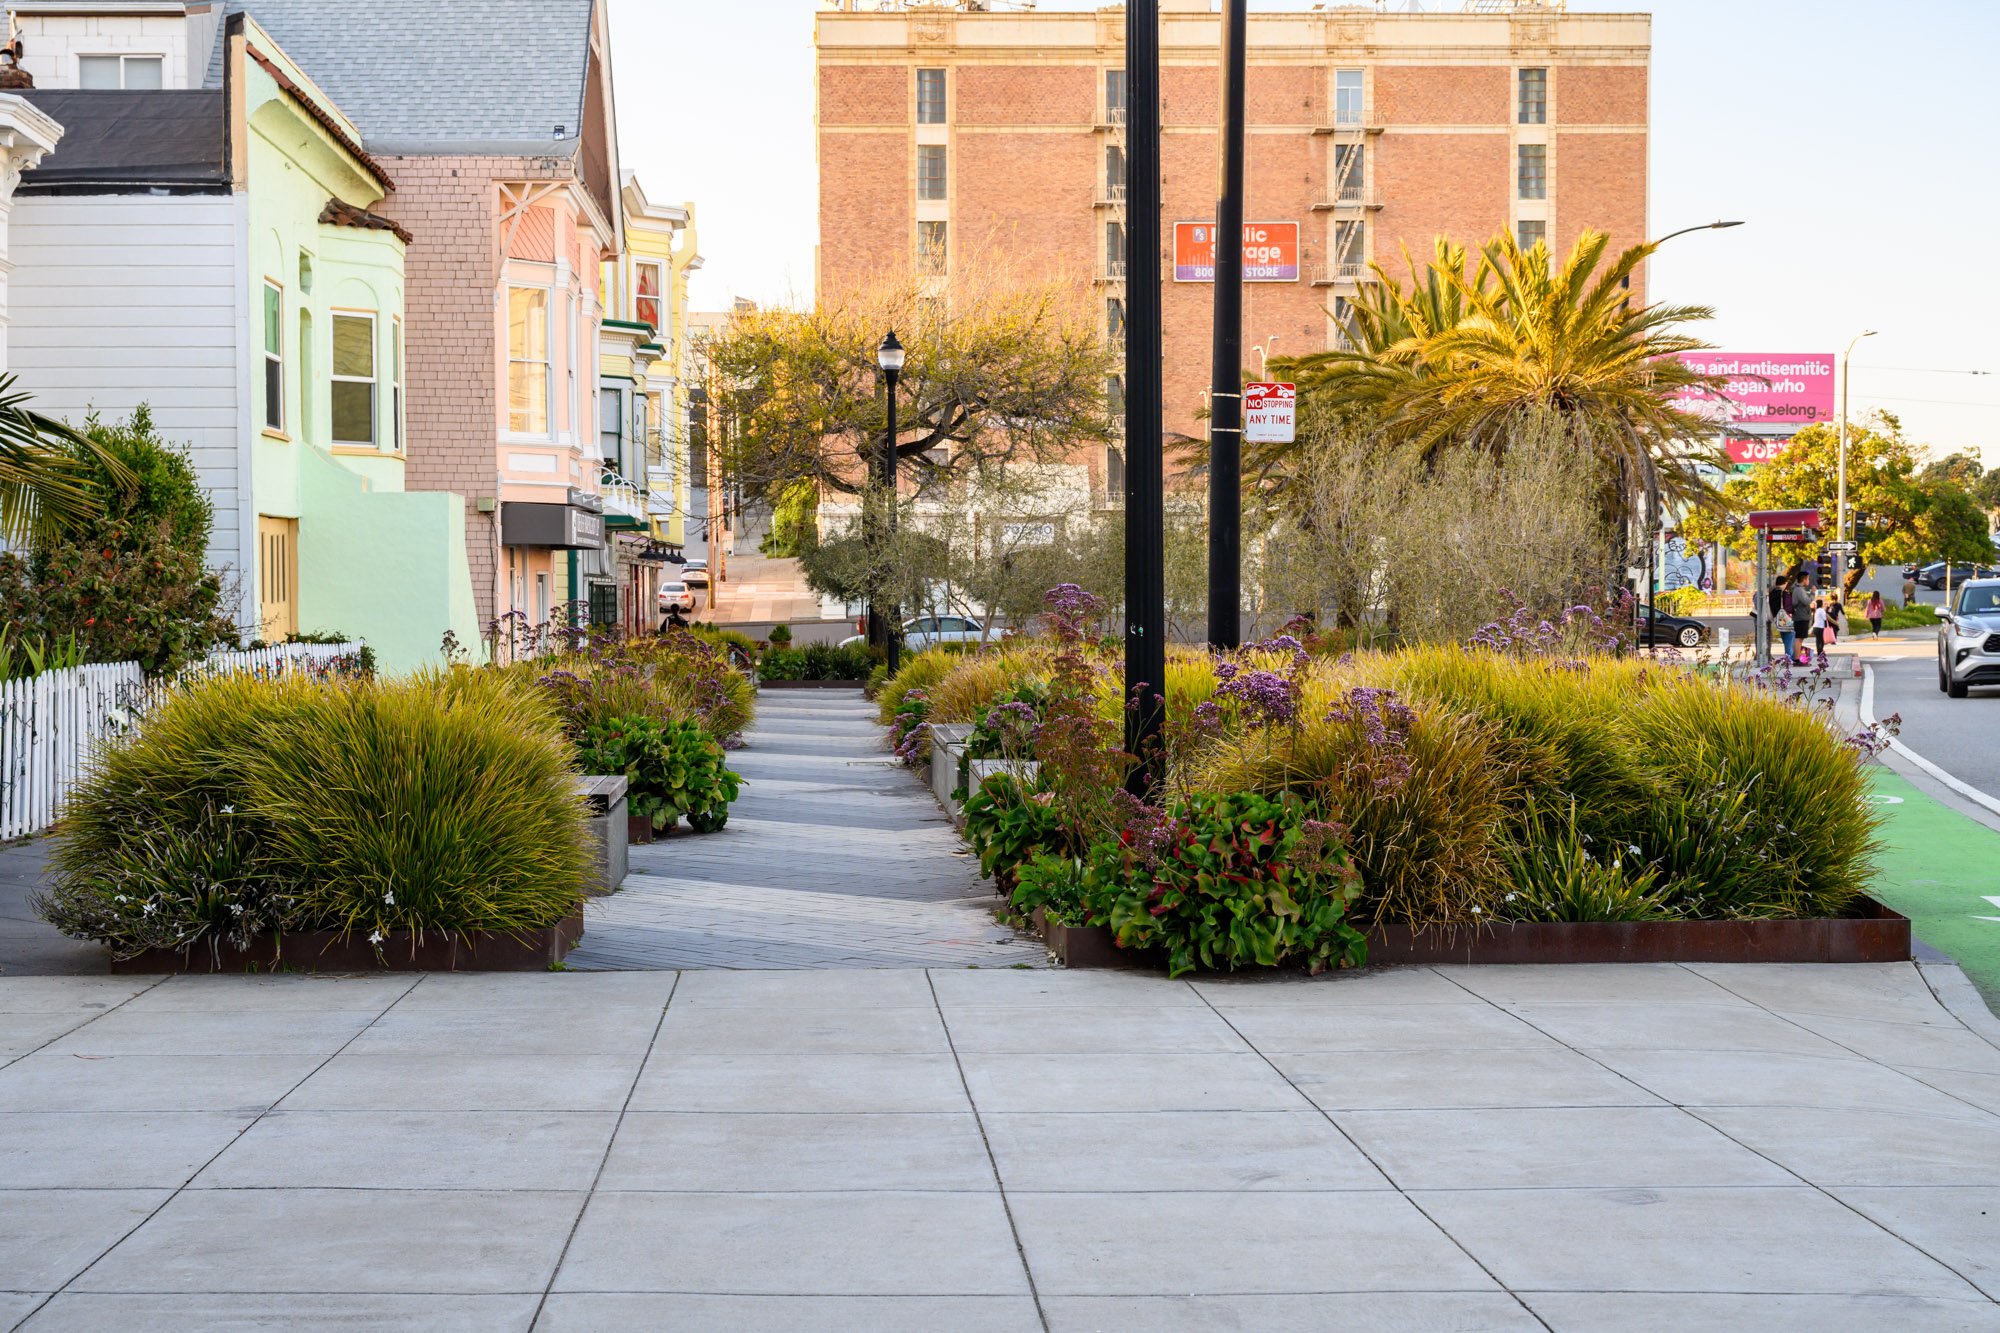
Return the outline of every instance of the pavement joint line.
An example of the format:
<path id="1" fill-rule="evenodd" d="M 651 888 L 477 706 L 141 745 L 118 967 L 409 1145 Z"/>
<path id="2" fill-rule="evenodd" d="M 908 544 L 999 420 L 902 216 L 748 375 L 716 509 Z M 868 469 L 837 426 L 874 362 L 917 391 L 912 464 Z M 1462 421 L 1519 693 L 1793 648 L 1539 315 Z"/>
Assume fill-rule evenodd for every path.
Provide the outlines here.
<path id="1" fill-rule="evenodd" d="M 1547 1321 L 1513 1290 L 1478 1256 L 1446 1228 L 1403 1187 L 1379 1160 L 1336 1119 L 1333 1113 L 1322 1107 L 1256 1043 L 1248 1038 L 1199 986 L 1186 982 L 1188 988 L 1250 1051 L 1254 1053 L 1306 1103 L 1306 1109 L 1317 1113 L 1388 1185 L 1453 1246 L 1484 1273 L 1497 1289 L 1514 1299 L 1524 1313 L 1546 1330 L 1551 1328 Z M 1424 970 L 1439 976 L 1432 967 Z M 1492 1003 L 1481 995 L 1482 1002 Z"/>
<path id="2" fill-rule="evenodd" d="M 43 1051 L 48 1047 L 103 1017 L 120 1009 L 161 986 L 171 979 L 170 974 L 157 977 L 152 983 L 99 1013 L 93 1014 L 29 1050 L 0 1061 L 0 1071 L 5 1069 L 18 1061 Z"/>
<path id="3" fill-rule="evenodd" d="M 2000 815 L 2000 800 L 1961 780 L 1908 746 L 1897 737 L 1889 737 L 1890 748 L 1959 795 L 1973 802 L 1992 814 Z M 1860 711 L 1863 722 L 1872 725 L 1876 723 L 1874 708 L 1875 675 L 1873 666 L 1865 666 L 1860 702 Z"/>
<path id="4" fill-rule="evenodd" d="M 666 998 L 663 1002 L 647 1047 L 647 1051 L 634 1073 L 590 1184 L 583 1192 L 583 1197 L 549 1274 L 529 1325 L 530 1329 L 541 1322 L 542 1315 L 582 1221 L 599 1189 L 606 1166 L 627 1118 L 636 1089 L 653 1057 L 668 1014 L 682 978 L 682 971 L 676 970 Z"/>
<path id="5" fill-rule="evenodd" d="M 993 1151 L 980 1108 L 971 1088 L 943 1005 L 936 991 L 931 969 L 925 968 L 924 973 L 926 985 L 930 991 L 934 1009 L 940 1020 L 952 1059 L 981 1140 L 999 1197 L 1038 1318 L 1045 1333 L 1049 1333 L 1051 1326 L 1008 1194 L 1007 1188 Z"/>
<path id="6" fill-rule="evenodd" d="M 301 1087 L 369 1031 L 421 985 L 428 976 L 419 975 L 372 1018 L 256 1114 L 233 1136 L 198 1166 L 155 1207 L 48 1295 L 20 1323 L 33 1319 L 57 1297 L 63 1294 L 188 1190 L 194 1181 Z M 168 976 L 139 994 L 147 994 L 175 978 Z"/>
<path id="7" fill-rule="evenodd" d="M 1866 1225 L 1887 1234 L 1957 1277 L 1975 1293 L 1985 1295 L 1979 1285 L 1956 1267 L 1841 1198 L 1830 1189 L 1806 1178 L 1801 1172 L 1749 1144 L 1703 1115 L 1702 1111 L 1722 1108 L 1677 1102 L 1663 1094 L 1654 1093 L 1674 1109 L 1800 1182 L 1798 1186 L 1770 1186 L 1789 1190 L 1802 1187 L 1822 1195 Z M 1865 1061 L 1869 1058 L 1841 1041 L 1813 1031 L 1789 1016 L 1772 1010 L 1753 998 L 1745 996 L 1712 977 L 1705 977 L 1744 1005 L 1837 1046 Z M 1530 1018 L 1495 1005 L 1574 1054 L 1639 1087 L 1643 1085 L 1590 1054 L 1541 1027 Z M 1993 1114 L 1968 1102 L 1970 1109 L 1979 1112 L 1984 1121 L 1994 1121 Z M 1682 964 L 1673 965 L 1698 977 L 1706 975 Z M 1457 978 L 1446 978 L 1458 984 Z"/>

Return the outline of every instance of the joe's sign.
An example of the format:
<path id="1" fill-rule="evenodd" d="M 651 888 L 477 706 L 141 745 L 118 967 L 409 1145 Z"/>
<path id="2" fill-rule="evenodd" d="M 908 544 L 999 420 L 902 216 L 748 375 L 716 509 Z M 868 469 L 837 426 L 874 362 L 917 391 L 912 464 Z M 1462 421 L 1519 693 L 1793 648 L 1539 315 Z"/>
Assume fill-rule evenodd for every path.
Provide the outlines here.
<path id="1" fill-rule="evenodd" d="M 1674 408 L 1719 421 L 1754 426 L 1799 426 L 1828 421 L 1834 418 L 1835 358 L 1832 354 L 1782 353 L 1749 354 L 1713 351 L 1681 354 L 1682 363 L 1701 373 L 1725 377 L 1721 398 L 1705 392 L 1689 391 L 1672 401 Z"/>
<path id="2" fill-rule="evenodd" d="M 1790 439 L 1776 439 L 1741 437 L 1731 437 L 1724 442 L 1727 454 L 1732 463 L 1740 465 L 1751 465 L 1768 463 L 1776 459 L 1790 444 Z"/>
<path id="3" fill-rule="evenodd" d="M 1295 222 L 1259 222 L 1243 224 L 1244 280 L 1252 282 L 1295 282 L 1299 280 L 1299 224 Z M 1215 281 L 1215 240 L 1217 229 L 1214 223 L 1182 222 L 1174 226 L 1174 273 L 1176 282 L 1207 283 Z"/>

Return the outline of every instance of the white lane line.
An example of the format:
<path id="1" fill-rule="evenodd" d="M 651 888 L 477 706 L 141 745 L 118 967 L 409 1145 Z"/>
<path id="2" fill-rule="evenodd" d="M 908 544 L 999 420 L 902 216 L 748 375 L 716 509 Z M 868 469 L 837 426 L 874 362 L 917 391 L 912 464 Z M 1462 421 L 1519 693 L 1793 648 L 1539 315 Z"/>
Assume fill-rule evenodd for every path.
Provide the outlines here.
<path id="1" fill-rule="evenodd" d="M 1893 750 L 1960 795 L 1996 814 L 2000 814 L 2000 800 L 1968 784 L 1913 750 L 1897 738 L 1890 738 L 1889 744 Z M 1866 665 L 1860 703 L 1862 722 L 1871 725 L 1876 722 L 1874 707 L 1875 669 Z"/>

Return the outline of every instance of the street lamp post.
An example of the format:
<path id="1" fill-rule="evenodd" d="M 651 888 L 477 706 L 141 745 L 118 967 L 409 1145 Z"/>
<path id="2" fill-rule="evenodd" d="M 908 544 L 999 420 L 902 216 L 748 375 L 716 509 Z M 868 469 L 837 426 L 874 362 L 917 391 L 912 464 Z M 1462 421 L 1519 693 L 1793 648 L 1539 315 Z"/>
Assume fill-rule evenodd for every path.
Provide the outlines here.
<path id="1" fill-rule="evenodd" d="M 1648 513 L 1647 530 L 1647 608 L 1646 645 L 1649 650 L 1656 646 L 1657 612 L 1654 604 L 1656 593 L 1654 586 L 1657 556 L 1656 551 L 1660 536 L 1659 514 L 1655 513 L 1649 494 L 1647 508 Z M 1676 237 L 1698 231 L 1728 229 L 1743 225 L 1743 220 L 1719 220 L 1678 229 L 1650 243 L 1655 249 Z"/>
<path id="2" fill-rule="evenodd" d="M 1218 649 L 1239 647 L 1241 632 L 1241 447 L 1244 417 L 1242 364 L 1244 187 L 1246 154 L 1246 62 L 1247 0 L 1225 0 L 1221 20 L 1220 141 L 1214 247 L 1212 368 L 1210 438 L 1208 581 L 1208 642 Z"/>
<path id="3" fill-rule="evenodd" d="M 1160 0 L 1126 0 L 1128 186 L 1127 315 L 1124 327 L 1126 378 L 1125 643 L 1126 752 L 1138 759 L 1127 774 L 1127 790 L 1142 798 L 1156 791 L 1159 739 L 1164 718 L 1166 625 L 1164 583 L 1162 294 L 1160 276 L 1162 230 Z"/>
<path id="4" fill-rule="evenodd" d="M 898 475 L 897 443 L 898 437 L 897 408 L 897 385 L 907 355 L 892 329 L 878 347 L 877 361 L 885 377 L 887 405 L 886 427 L 878 474 L 886 508 L 882 531 L 892 538 L 895 528 Z M 900 626 L 900 609 L 892 604 L 887 610 L 884 632 L 888 673 L 892 676 L 899 670 Z M 878 549 L 875 562 L 874 585 L 877 594 L 881 591 L 883 579 L 881 564 L 883 553 Z M 878 595 L 871 600 L 870 617 L 883 614 Z"/>
<path id="5" fill-rule="evenodd" d="M 1841 398 L 1837 474 L 1836 540 L 1843 542 L 1848 541 L 1847 467 L 1849 446 L 1848 401 L 1849 362 L 1855 346 L 1864 338 L 1875 335 L 1877 331 L 1869 330 L 1856 334 L 1842 354 L 1840 365 Z M 1845 596 L 1846 551 L 1838 548 L 1834 556 L 1834 584 L 1841 596 Z"/>

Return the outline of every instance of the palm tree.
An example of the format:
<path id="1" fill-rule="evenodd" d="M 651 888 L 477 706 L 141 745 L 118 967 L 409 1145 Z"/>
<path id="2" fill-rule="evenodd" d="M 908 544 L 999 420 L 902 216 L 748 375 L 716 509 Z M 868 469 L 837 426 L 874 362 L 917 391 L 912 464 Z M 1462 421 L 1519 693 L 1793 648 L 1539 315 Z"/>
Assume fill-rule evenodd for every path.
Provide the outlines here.
<path id="1" fill-rule="evenodd" d="M 1606 510 L 1627 518 L 1635 490 L 1643 496 L 1648 520 L 1656 518 L 1663 499 L 1700 500 L 1709 494 L 1694 465 L 1708 454 L 1712 423 L 1670 405 L 1683 389 L 1718 390 L 1721 380 L 1689 369 L 1678 354 L 1709 347 L 1675 327 L 1714 314 L 1708 307 L 1671 305 L 1631 306 L 1628 280 L 1657 245 L 1633 245 L 1601 269 L 1610 239 L 1603 232 L 1585 231 L 1559 268 L 1542 242 L 1524 251 L 1511 233 L 1497 236 L 1483 247 L 1477 267 L 1468 275 L 1462 250 L 1441 240 L 1423 279 L 1407 292 L 1376 265 L 1375 291 L 1355 304 L 1349 346 L 1280 363 L 1307 395 L 1323 395 L 1335 406 L 1366 411 L 1386 443 L 1432 457 L 1441 449 L 1470 446 L 1500 452 L 1527 413 L 1559 414 L 1579 445 L 1607 466 Z"/>
<path id="2" fill-rule="evenodd" d="M 93 460 L 116 481 L 129 481 L 129 469 L 86 436 L 28 406 L 30 395 L 16 388 L 16 376 L 0 375 L 0 538 L 15 544 L 51 541 L 72 524 L 102 512 L 104 498 L 90 482 L 88 460 Z"/>

